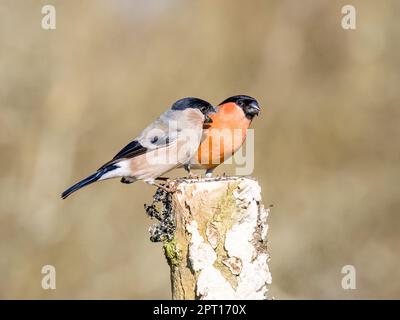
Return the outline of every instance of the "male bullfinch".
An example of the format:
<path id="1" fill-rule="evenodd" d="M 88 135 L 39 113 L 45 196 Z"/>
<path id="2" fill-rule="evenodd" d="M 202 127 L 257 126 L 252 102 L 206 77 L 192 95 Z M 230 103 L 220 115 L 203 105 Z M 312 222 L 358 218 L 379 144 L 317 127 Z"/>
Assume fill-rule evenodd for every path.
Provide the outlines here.
<path id="1" fill-rule="evenodd" d="M 194 156 L 184 167 L 190 173 L 190 169 L 206 169 L 206 177 L 211 177 L 213 171 L 216 167 L 234 154 L 242 145 L 246 137 L 248 129 L 254 117 L 259 114 L 260 108 L 257 100 L 249 96 L 243 95 L 238 95 L 227 98 L 217 106 L 217 113 L 210 115 L 212 122 L 204 132 L 205 138 L 201 143 L 198 150 Z"/>
<path id="2" fill-rule="evenodd" d="M 188 162 L 197 150 L 203 136 L 203 125 L 213 122 L 208 115 L 215 112 L 215 108 L 209 103 L 201 99 L 189 97 L 176 101 L 171 108 L 162 114 L 156 121 L 151 124 L 133 141 L 126 146 L 119 152 L 108 162 L 101 167 L 94 173 L 71 187 L 62 193 L 61 197 L 64 199 L 74 192 L 83 187 L 97 181 L 113 178 L 122 177 L 121 182 L 130 183 L 139 180 L 162 187 L 154 182 L 156 178 L 167 172 Z"/>

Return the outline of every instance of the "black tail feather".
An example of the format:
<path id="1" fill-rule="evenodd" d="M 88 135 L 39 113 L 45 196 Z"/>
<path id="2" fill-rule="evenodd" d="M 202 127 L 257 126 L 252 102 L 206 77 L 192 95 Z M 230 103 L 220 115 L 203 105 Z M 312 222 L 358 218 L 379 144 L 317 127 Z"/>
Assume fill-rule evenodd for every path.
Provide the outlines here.
<path id="1" fill-rule="evenodd" d="M 61 199 L 65 199 L 70 195 L 81 188 L 93 183 L 99 180 L 104 174 L 117 168 L 119 167 L 116 165 L 110 165 L 110 166 L 102 168 L 95 173 L 75 184 L 66 190 L 61 194 Z"/>
<path id="2" fill-rule="evenodd" d="M 83 187 L 95 182 L 101 177 L 102 173 L 101 172 L 97 172 L 91 175 L 79 182 L 75 184 L 63 192 L 61 196 L 63 200 L 64 199 L 67 198 L 69 195 Z"/>

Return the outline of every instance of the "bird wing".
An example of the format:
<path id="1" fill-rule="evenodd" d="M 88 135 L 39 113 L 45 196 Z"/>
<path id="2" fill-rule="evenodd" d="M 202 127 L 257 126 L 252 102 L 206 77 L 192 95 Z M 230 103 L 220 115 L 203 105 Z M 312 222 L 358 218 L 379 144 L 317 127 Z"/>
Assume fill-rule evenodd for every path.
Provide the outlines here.
<path id="1" fill-rule="evenodd" d="M 123 159 L 127 159 L 135 157 L 146 153 L 153 150 L 165 147 L 171 144 L 176 142 L 178 135 L 176 131 L 172 130 L 169 126 L 169 121 L 175 119 L 174 113 L 169 110 L 158 118 L 157 120 L 150 125 L 134 140 L 128 144 L 117 153 L 110 161 L 103 165 L 100 169 L 111 164 L 113 164 Z"/>
<path id="2" fill-rule="evenodd" d="M 142 145 L 138 140 L 134 140 L 128 144 L 123 148 L 114 156 L 112 160 L 116 160 L 124 158 L 129 158 L 143 154 L 147 152 L 147 148 Z"/>

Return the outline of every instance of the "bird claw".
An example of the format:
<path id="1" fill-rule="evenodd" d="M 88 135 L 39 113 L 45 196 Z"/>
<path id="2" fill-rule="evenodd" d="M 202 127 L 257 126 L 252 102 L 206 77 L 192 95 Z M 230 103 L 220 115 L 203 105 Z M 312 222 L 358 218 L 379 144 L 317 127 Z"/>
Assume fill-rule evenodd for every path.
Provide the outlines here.
<path id="1" fill-rule="evenodd" d="M 198 180 L 202 177 L 199 175 L 195 174 L 191 172 L 189 172 L 188 178 L 191 179 L 198 179 Z"/>
<path id="2" fill-rule="evenodd" d="M 175 193 L 177 190 L 177 185 L 172 183 L 168 183 L 164 184 L 153 183 L 153 185 L 163 190 L 168 193 Z"/>

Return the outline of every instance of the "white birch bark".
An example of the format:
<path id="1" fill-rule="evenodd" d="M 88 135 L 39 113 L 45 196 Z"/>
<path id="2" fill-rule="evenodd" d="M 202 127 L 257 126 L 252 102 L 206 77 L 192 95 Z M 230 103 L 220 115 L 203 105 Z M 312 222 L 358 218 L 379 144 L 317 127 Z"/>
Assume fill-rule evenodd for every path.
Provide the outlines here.
<path id="1" fill-rule="evenodd" d="M 175 219 L 176 229 L 172 240 L 164 242 L 164 251 L 171 269 L 171 282 L 173 299 L 266 299 L 269 285 L 272 281 L 268 265 L 269 257 L 267 250 L 267 235 L 268 227 L 267 220 L 269 209 L 265 209 L 261 202 L 261 190 L 259 185 L 254 179 L 243 177 L 227 177 L 196 180 L 181 179 L 177 183 L 177 191 L 167 200 L 172 202 L 172 213 Z"/>

